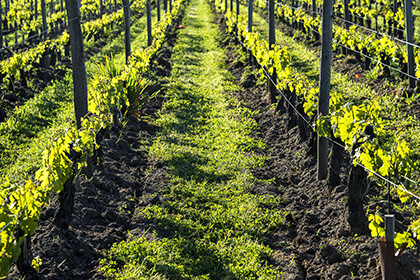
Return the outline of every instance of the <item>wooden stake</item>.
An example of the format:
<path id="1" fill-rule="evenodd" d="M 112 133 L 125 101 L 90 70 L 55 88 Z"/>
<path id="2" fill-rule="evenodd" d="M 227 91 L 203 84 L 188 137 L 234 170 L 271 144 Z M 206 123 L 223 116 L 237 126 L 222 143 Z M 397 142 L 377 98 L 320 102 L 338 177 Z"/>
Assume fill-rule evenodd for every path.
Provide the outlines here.
<path id="1" fill-rule="evenodd" d="M 350 19 L 349 4 L 349 0 L 343 0 L 344 8 L 345 24 L 346 29 L 348 30 L 350 26 Z"/>
<path id="2" fill-rule="evenodd" d="M 161 13 L 160 4 L 160 0 L 157 0 L 157 20 L 160 21 L 161 19 Z"/>
<path id="3" fill-rule="evenodd" d="M 3 46 L 3 22 L 2 17 L 3 11 L 2 7 L 1 0 L 0 1 L 0 48 L 4 47 Z"/>
<path id="4" fill-rule="evenodd" d="M 41 7 L 42 25 L 42 37 L 44 41 L 47 39 L 47 18 L 46 11 L 45 0 L 41 0 Z"/>
<path id="5" fill-rule="evenodd" d="M 248 0 L 248 32 L 252 32 L 253 20 L 253 0 Z M 254 55 L 253 55 L 251 50 L 249 50 L 249 60 L 251 65 L 254 65 L 255 59 Z"/>
<path id="6" fill-rule="evenodd" d="M 123 0 L 124 23 L 125 33 L 125 50 L 126 62 L 127 66 L 129 62 L 129 58 L 131 55 L 131 36 L 130 23 L 131 21 L 130 16 L 131 18 L 130 1 L 128 0 Z"/>
<path id="7" fill-rule="evenodd" d="M 88 113 L 87 82 L 84 56 L 83 37 L 80 22 L 80 11 L 78 5 L 78 0 L 66 0 L 66 6 L 70 38 L 71 50 L 73 83 L 74 87 L 74 103 L 77 128 L 81 128 L 81 119 Z"/>
<path id="8" fill-rule="evenodd" d="M 103 9 L 104 11 L 103 6 L 103 0 L 100 0 L 100 17 L 102 17 L 103 13 Z"/>
<path id="9" fill-rule="evenodd" d="M 312 0 L 312 14 L 313 18 L 316 18 L 316 8 L 317 10 L 316 0 Z"/>
<path id="10" fill-rule="evenodd" d="M 412 10 L 412 4 L 411 0 L 405 0 L 406 26 L 406 34 L 407 46 L 408 68 L 408 74 L 412 77 L 409 77 L 409 85 L 412 90 L 416 87 L 415 70 L 415 63 L 413 49 L 413 45 L 414 39 L 413 41 L 414 33 L 414 26 Z"/>
<path id="11" fill-rule="evenodd" d="M 382 277 L 382 280 L 396 280 L 396 260 L 394 250 L 394 241 L 395 223 L 395 219 L 394 215 L 385 215 L 385 239 L 381 239 L 379 242 L 380 257 Z"/>
<path id="12" fill-rule="evenodd" d="M 274 44 L 276 43 L 275 32 L 274 4 L 274 0 L 269 0 L 268 10 L 269 20 L 269 36 L 268 40 L 269 46 L 269 50 L 273 49 Z M 277 76 L 275 71 L 274 69 L 274 73 L 271 76 L 271 81 L 269 78 L 268 82 L 268 86 L 270 97 L 270 101 L 272 104 L 276 102 L 276 95 L 277 97 L 276 87 L 275 82 L 276 84 Z"/>
<path id="13" fill-rule="evenodd" d="M 332 49 L 332 28 L 333 6 L 333 0 L 323 0 L 322 29 L 321 63 L 320 68 L 320 88 L 318 108 L 318 116 L 327 116 L 329 113 L 329 103 L 330 85 L 331 71 Z M 328 174 L 328 140 L 324 137 L 318 137 L 317 146 L 317 158 L 318 180 L 322 180 L 326 178 Z"/>
<path id="14" fill-rule="evenodd" d="M 253 20 L 253 0 L 248 0 L 248 32 L 252 32 Z"/>
<path id="15" fill-rule="evenodd" d="M 151 4 L 150 0 L 147 0 L 146 3 L 147 22 L 147 30 L 148 46 L 151 46 L 153 41 L 152 36 L 152 26 L 151 9 Z"/>
<path id="16" fill-rule="evenodd" d="M 238 22 L 240 10 L 240 1 L 238 0 L 236 0 L 236 18 L 237 22 Z"/>
<path id="17" fill-rule="evenodd" d="M 393 24 L 393 28 L 394 28 L 393 32 L 394 36 L 395 36 L 399 35 L 397 33 L 397 21 L 395 20 L 395 16 L 397 12 L 398 8 L 398 5 L 397 0 L 393 0 L 393 20 L 392 18 Z"/>

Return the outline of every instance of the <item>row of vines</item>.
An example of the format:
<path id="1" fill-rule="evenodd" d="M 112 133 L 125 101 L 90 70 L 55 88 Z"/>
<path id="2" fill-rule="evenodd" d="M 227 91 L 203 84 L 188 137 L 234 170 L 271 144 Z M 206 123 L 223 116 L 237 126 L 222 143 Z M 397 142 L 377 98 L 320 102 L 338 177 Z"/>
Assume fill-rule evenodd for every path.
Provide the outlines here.
<path id="1" fill-rule="evenodd" d="M 377 99 L 355 99 L 333 88 L 330 94 L 329 115 L 321 116 L 317 112 L 319 97 L 319 85 L 314 81 L 291 66 L 292 58 L 288 48 L 280 45 L 269 46 L 268 41 L 256 32 L 250 32 L 245 17 L 228 9 L 227 2 L 213 1 L 220 12 L 224 12 L 229 32 L 241 43 L 261 68 L 260 73 L 262 79 L 277 77 L 276 88 L 280 94 L 277 98 L 278 106 L 288 111 L 292 126 L 298 125 L 302 139 L 308 139 L 308 129 L 314 135 L 328 138 L 333 142 L 332 161 L 339 154 L 344 153 L 343 147 L 350 155 L 352 164 L 349 172 L 348 220 L 353 232 L 363 234 L 368 227 L 368 218 L 362 203 L 364 195 L 362 185 L 367 183 L 359 177 L 368 178 L 386 191 L 389 185 L 384 179 L 388 178 L 393 184 L 392 194 L 399 198 L 401 203 L 416 205 L 417 201 L 418 184 L 412 179 L 418 176 L 419 166 L 410 143 L 403 138 L 403 133 L 396 133 L 390 130 L 389 122 L 383 118 L 383 109 Z M 395 61 L 398 57 L 395 53 L 399 46 L 385 36 L 378 40 L 375 36 L 367 36 L 357 33 L 352 29 L 347 30 L 338 26 L 334 26 L 334 39 L 336 46 L 341 43 L 353 48 L 365 51 L 369 48 L 369 56 Z M 320 17 L 313 17 L 290 7 L 278 5 L 275 10 L 277 16 L 280 21 L 286 18 L 301 23 L 308 33 L 315 31 L 319 40 L 320 28 Z M 420 219 L 416 214 L 404 232 L 395 233 L 395 248 L 413 247 L 420 238 Z M 384 236 L 385 230 L 382 225 L 382 217 L 370 209 L 369 218 L 369 228 L 373 236 Z M 263 11 L 267 11 L 267 1 L 257 0 L 255 6 Z M 357 196 L 351 193 L 356 187 Z M 340 160 L 331 164 L 340 164 Z M 401 54 L 402 61 L 405 55 Z"/>
<path id="2" fill-rule="evenodd" d="M 144 49 L 136 49 L 131 55 L 128 65 L 120 68 L 109 60 L 101 67 L 102 71 L 93 77 L 90 86 L 96 90 L 90 90 L 89 103 L 89 113 L 82 119 L 80 129 L 70 126 L 57 137 L 51 140 L 51 145 L 43 153 L 42 165 L 34 176 L 28 173 L 28 179 L 23 183 L 8 181 L 0 187 L 0 201 L 1 205 L 0 222 L 0 248 L 1 252 L 0 267 L 0 277 L 7 277 L 10 268 L 13 263 L 17 263 L 19 270 L 24 273 L 29 267 L 19 267 L 22 263 L 31 265 L 31 260 L 22 260 L 25 256 L 25 252 L 30 249 L 27 241 L 36 229 L 41 210 L 45 208 L 50 202 L 54 193 L 60 193 L 60 207 L 64 207 L 64 203 L 62 199 L 64 189 L 68 188 L 74 192 L 74 186 L 77 182 L 76 178 L 82 173 L 86 174 L 95 151 L 100 148 L 98 138 L 103 137 L 104 132 L 114 124 L 119 123 L 119 118 L 137 107 L 142 105 L 148 97 L 144 91 L 147 83 L 143 76 L 145 72 L 149 70 L 152 64 L 153 57 L 162 45 L 168 30 L 172 25 L 173 20 L 178 17 L 183 6 L 183 0 L 172 2 L 171 7 L 153 27 L 153 40 L 151 45 Z M 120 24 L 123 19 L 122 11 L 119 11 L 98 21 L 103 25 L 90 29 L 103 32 L 107 24 Z M 54 221 L 58 226 L 68 227 L 68 224 L 64 218 L 65 214 L 61 214 L 59 209 Z M 132 10 L 143 10 L 145 6 L 145 1 L 134 1 L 131 6 Z M 84 26 L 85 33 L 89 27 Z M 89 36 L 88 32 L 83 36 Z"/>

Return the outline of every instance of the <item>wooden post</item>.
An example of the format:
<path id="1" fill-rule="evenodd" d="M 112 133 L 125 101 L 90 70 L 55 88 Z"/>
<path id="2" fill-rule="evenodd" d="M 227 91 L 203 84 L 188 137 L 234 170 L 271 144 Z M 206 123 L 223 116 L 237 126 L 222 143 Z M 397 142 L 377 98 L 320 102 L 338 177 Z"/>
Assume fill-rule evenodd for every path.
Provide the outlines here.
<path id="1" fill-rule="evenodd" d="M 48 30 L 47 23 L 47 18 L 46 11 L 45 0 L 41 0 L 41 7 L 42 25 L 42 37 L 44 41 L 47 39 L 47 28 Z"/>
<path id="2" fill-rule="evenodd" d="M 269 50 L 273 49 L 274 44 L 276 43 L 275 32 L 275 28 L 274 7 L 274 0 L 269 0 L 268 10 L 269 22 L 269 36 L 268 40 L 269 46 Z M 269 78 L 268 81 L 268 86 L 270 97 L 270 101 L 272 104 L 276 102 L 276 95 L 277 97 L 276 87 L 275 82 L 276 84 L 277 76 L 275 70 L 271 76 L 271 81 Z"/>
<path id="3" fill-rule="evenodd" d="M 125 38 L 125 50 L 126 62 L 127 66 L 129 62 L 129 58 L 131 55 L 131 44 L 130 25 L 130 11 L 131 13 L 130 6 L 130 1 L 128 0 L 123 0 L 123 6 L 124 18 Z"/>
<path id="4" fill-rule="evenodd" d="M 416 87 L 415 70 L 415 63 L 413 49 L 413 43 L 414 25 L 412 11 L 412 4 L 411 0 L 405 0 L 406 28 L 407 51 L 408 63 L 408 74 L 410 75 L 409 80 L 409 85 L 411 90 L 412 90 Z"/>
<path id="5" fill-rule="evenodd" d="M 255 0 L 248 0 L 248 32 L 252 32 L 253 28 L 253 1 Z M 251 65 L 255 65 L 255 59 L 254 55 L 253 55 L 251 50 L 249 50 L 249 61 Z"/>
<path id="6" fill-rule="evenodd" d="M 172 0 L 169 0 L 169 12 L 172 12 Z"/>
<path id="7" fill-rule="evenodd" d="M 2 16 L 3 12 L 1 1 L 1 0 L 0 1 L 0 48 L 4 47 L 3 46 L 3 19 L 2 21 L 3 14 Z"/>
<path id="8" fill-rule="evenodd" d="M 152 27 L 151 10 L 151 4 L 150 0 L 147 0 L 146 3 L 147 22 L 147 32 L 148 46 L 151 46 L 152 44 Z"/>
<path id="9" fill-rule="evenodd" d="M 35 19 L 39 18 L 38 17 L 38 0 L 35 0 L 34 9 L 35 9 L 34 12 Z"/>
<path id="10" fill-rule="evenodd" d="M 228 9 L 228 0 L 225 0 L 225 13 L 227 13 Z"/>
<path id="11" fill-rule="evenodd" d="M 385 240 L 381 239 L 379 242 L 380 257 L 382 280 L 397 280 L 396 273 L 396 263 L 394 249 L 394 241 L 395 223 L 395 219 L 394 215 L 385 215 Z"/>
<path id="12" fill-rule="evenodd" d="M 233 12 L 233 0 L 230 0 L 230 11 Z"/>
<path id="13" fill-rule="evenodd" d="M 293 18 L 295 11 L 294 10 L 295 4 L 295 0 L 291 0 L 291 4 L 292 16 Z"/>
<path id="14" fill-rule="evenodd" d="M 322 27 L 321 63 L 320 70 L 320 88 L 318 108 L 318 116 L 325 116 L 329 114 L 329 101 L 330 85 L 331 71 L 332 49 L 332 27 L 333 5 L 333 0 L 323 0 Z M 317 146 L 317 158 L 318 180 L 322 180 L 326 178 L 328 174 L 328 140 L 324 137 L 318 137 Z"/>
<path id="15" fill-rule="evenodd" d="M 378 36 L 379 29 L 378 24 L 378 13 L 376 12 L 375 14 L 375 18 L 376 26 L 375 24 L 376 30 L 376 35 Z M 376 0 L 375 2 L 375 10 L 377 11 L 378 10 L 377 5 L 378 7 L 378 3 Z"/>
<path id="16" fill-rule="evenodd" d="M 168 10 L 168 0 L 163 0 L 164 12 L 167 12 Z"/>
<path id="17" fill-rule="evenodd" d="M 393 35 L 395 36 L 399 35 L 397 33 L 397 21 L 395 20 L 395 16 L 398 10 L 398 5 L 397 0 L 393 0 L 393 17 L 392 21 L 393 23 L 393 27 L 394 29 L 392 34 L 389 35 L 395 34 Z"/>
<path id="18" fill-rule="evenodd" d="M 104 16 L 103 15 L 103 9 L 104 11 L 103 6 L 103 0 L 98 1 L 100 2 L 100 17 Z"/>
<path id="19" fill-rule="evenodd" d="M 63 0 L 60 0 L 60 12 L 63 12 L 64 10 Z M 61 28 L 64 28 L 66 24 L 65 25 L 65 21 L 64 18 L 61 22 Z"/>
<path id="20" fill-rule="evenodd" d="M 248 0 L 248 32 L 252 32 L 253 20 L 253 0 Z"/>
<path id="21" fill-rule="evenodd" d="M 240 1 L 238 0 L 236 0 L 236 18 L 237 22 L 238 22 L 240 10 Z"/>
<path id="22" fill-rule="evenodd" d="M 343 0 L 344 8 L 345 24 L 346 29 L 348 30 L 350 26 L 350 19 L 349 4 L 349 0 Z"/>
<path id="23" fill-rule="evenodd" d="M 271 50 L 276 41 L 275 34 L 275 30 L 274 11 L 274 0 L 269 0 L 268 10 L 269 20 L 269 39 L 268 37 L 269 49 Z"/>
<path id="24" fill-rule="evenodd" d="M 85 62 L 84 57 L 83 36 L 80 23 L 80 11 L 78 5 L 78 0 L 66 0 L 66 6 L 70 38 L 71 50 L 73 83 L 74 87 L 74 103 L 77 127 L 77 128 L 81 128 L 81 118 L 87 114 L 88 110 L 87 85 Z"/>
<path id="25" fill-rule="evenodd" d="M 157 20 L 160 21 L 161 19 L 161 13 L 160 4 L 160 0 L 157 0 Z"/>
<path id="26" fill-rule="evenodd" d="M 50 7 L 49 11 L 50 13 L 50 17 L 51 17 L 53 13 L 54 15 L 55 9 L 54 5 L 55 7 L 55 5 L 54 1 L 52 1 L 50 3 Z"/>
<path id="27" fill-rule="evenodd" d="M 316 11 L 317 9 L 316 0 L 312 0 L 312 14 L 313 18 L 316 18 Z"/>

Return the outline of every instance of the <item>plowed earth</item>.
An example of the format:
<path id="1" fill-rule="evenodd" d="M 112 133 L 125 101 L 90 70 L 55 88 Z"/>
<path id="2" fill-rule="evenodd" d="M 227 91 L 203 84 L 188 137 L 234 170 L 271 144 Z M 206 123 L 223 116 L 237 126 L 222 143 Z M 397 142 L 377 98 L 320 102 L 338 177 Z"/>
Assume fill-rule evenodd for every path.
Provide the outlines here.
<path id="1" fill-rule="evenodd" d="M 266 86 L 259 83 L 253 74 L 243 75 L 246 64 L 238 52 L 238 47 L 225 33 L 222 23 L 221 32 L 225 35 L 219 41 L 228 54 L 226 64 L 236 78 L 236 82 L 242 89 L 236 98 L 244 101 L 250 109 L 258 112 L 254 117 L 259 127 L 254 136 L 263 140 L 266 145 L 264 152 L 267 159 L 264 167 L 253 170 L 254 177 L 265 179 L 275 178 L 273 185 L 255 186 L 252 192 L 282 197 L 282 207 L 289 212 L 286 225 L 267 235 L 262 241 L 275 251 L 270 264 L 283 271 L 286 279 L 381 279 L 377 240 L 368 236 L 353 236 L 345 218 L 347 167 L 341 170 L 341 184 L 330 191 L 326 182 L 316 181 L 315 157 L 310 153 L 309 140 L 300 139 L 297 127 L 288 128 L 288 116 L 274 111 L 266 101 Z M 140 198 L 141 204 L 158 203 L 159 195 L 147 200 L 150 187 L 165 186 L 167 168 L 162 163 L 149 159 L 144 146 L 153 141 L 159 128 L 152 125 L 145 119 L 139 120 L 132 117 L 127 119 L 126 126 L 113 129 L 102 143 L 102 161 L 92 179 L 82 179 L 80 189 L 77 194 L 73 222 L 69 230 L 59 230 L 51 222 L 57 207 L 53 205 L 42 214 L 40 225 L 32 239 L 34 256 L 38 256 L 44 261 L 36 278 L 41 279 L 104 279 L 98 271 L 101 250 L 108 249 L 115 242 L 126 239 L 128 230 L 135 235 L 155 226 L 147 221 L 141 220 L 132 214 Z M 418 272 L 420 265 L 413 252 L 406 252 L 398 262 L 398 279 L 419 279 Z M 142 112 L 152 119 L 164 100 L 164 90 L 159 96 L 147 104 Z M 170 51 L 176 36 L 172 36 L 158 60 L 166 66 L 157 72 L 165 74 L 170 66 Z M 11 273 L 10 279 L 19 279 L 17 271 Z M 370 194 L 377 194 L 376 189 L 371 187 Z M 145 176 L 146 169 L 155 170 Z"/>

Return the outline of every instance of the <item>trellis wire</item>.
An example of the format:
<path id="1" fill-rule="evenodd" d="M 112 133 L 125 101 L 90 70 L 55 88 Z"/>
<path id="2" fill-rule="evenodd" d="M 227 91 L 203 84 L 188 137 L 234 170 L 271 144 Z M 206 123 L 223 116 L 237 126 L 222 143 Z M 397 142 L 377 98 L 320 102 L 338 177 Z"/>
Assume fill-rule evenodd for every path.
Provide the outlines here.
<path id="1" fill-rule="evenodd" d="M 359 163 L 355 162 L 355 164 L 361 167 L 373 175 L 391 185 L 397 188 L 402 190 L 409 195 L 417 200 L 416 202 L 420 207 L 420 196 L 415 194 L 407 189 L 401 184 L 397 184 L 365 166 Z M 285 100 L 289 105 L 302 120 L 310 127 L 314 129 L 315 125 L 309 122 L 297 109 L 290 101 L 286 96 L 284 92 L 277 87 L 278 84 L 272 80 L 270 75 L 264 67 L 258 63 L 264 72 L 266 76 L 275 86 L 277 91 L 282 95 Z M 346 150 L 346 147 L 340 143 L 329 137 L 326 137 L 330 142 Z M 250 50 L 242 41 L 238 36 L 234 35 L 244 48 L 245 47 L 249 52 Z M 415 183 L 420 185 L 412 179 L 404 176 L 405 179 Z"/>

